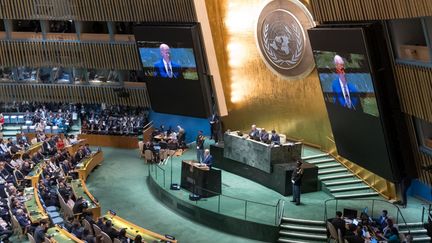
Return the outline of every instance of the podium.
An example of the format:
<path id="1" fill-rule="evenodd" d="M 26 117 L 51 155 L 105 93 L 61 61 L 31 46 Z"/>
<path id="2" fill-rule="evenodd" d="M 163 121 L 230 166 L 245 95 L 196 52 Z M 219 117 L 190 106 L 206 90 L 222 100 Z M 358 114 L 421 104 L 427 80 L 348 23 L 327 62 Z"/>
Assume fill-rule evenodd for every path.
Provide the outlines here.
<path id="1" fill-rule="evenodd" d="M 215 196 L 221 194 L 221 171 L 212 169 L 206 166 L 201 166 L 197 161 L 189 160 L 182 160 L 181 181 L 181 187 L 189 191 L 202 197 L 208 197 Z"/>

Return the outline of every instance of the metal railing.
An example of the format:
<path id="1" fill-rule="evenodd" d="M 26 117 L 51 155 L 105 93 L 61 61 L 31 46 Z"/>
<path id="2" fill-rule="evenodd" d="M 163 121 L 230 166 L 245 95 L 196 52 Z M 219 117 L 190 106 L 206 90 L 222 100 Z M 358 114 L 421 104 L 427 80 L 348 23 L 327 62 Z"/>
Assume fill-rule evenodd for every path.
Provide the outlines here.
<path id="1" fill-rule="evenodd" d="M 422 211 L 421 222 L 424 223 L 429 223 L 429 221 L 432 222 L 432 204 L 423 204 L 422 207 Z M 425 216 L 426 213 L 426 218 Z"/>
<path id="2" fill-rule="evenodd" d="M 331 216 L 335 215 L 336 211 L 343 211 L 344 208 L 350 209 L 354 209 L 353 206 L 353 200 L 357 201 L 362 201 L 362 208 L 357 208 L 354 210 L 366 210 L 368 215 L 373 218 L 377 218 L 378 214 L 383 210 L 388 210 L 388 216 L 393 217 L 395 224 L 403 224 L 408 231 L 408 233 L 411 233 L 410 229 L 400 209 L 397 205 L 391 203 L 385 200 L 379 199 L 367 199 L 357 198 L 355 199 L 330 199 L 326 200 L 324 206 L 325 206 L 324 211 L 325 209 L 324 216 L 325 223 L 329 217 L 328 216 L 330 204 L 334 203 L 335 208 L 334 212 Z M 376 210 L 377 207 L 380 210 Z"/>
<path id="3" fill-rule="evenodd" d="M 225 194 L 212 191 L 195 185 L 193 191 L 199 191 L 214 195 L 214 196 L 197 200 L 193 202 L 198 206 L 205 209 L 222 214 L 233 217 L 254 222 L 272 225 L 279 226 L 283 216 L 284 212 L 285 201 L 283 199 L 279 199 L 277 203 L 273 204 L 266 203 L 249 200 Z M 169 191 L 172 181 L 177 182 L 177 180 L 173 180 L 173 174 L 168 172 L 169 166 L 165 167 L 157 164 L 150 164 L 148 172 L 149 176 L 160 186 Z M 188 200 L 189 193 L 185 193 L 181 199 L 184 200 Z"/>

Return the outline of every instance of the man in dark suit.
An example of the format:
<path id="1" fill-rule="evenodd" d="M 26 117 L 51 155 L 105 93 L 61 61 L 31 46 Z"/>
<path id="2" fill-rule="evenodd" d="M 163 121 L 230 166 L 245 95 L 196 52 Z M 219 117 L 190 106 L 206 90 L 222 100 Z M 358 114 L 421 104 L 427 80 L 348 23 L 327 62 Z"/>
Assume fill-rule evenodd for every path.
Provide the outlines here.
<path id="1" fill-rule="evenodd" d="M 111 220 L 107 220 L 105 223 L 104 228 L 103 226 L 102 231 L 106 233 L 111 239 L 117 238 L 118 234 L 118 233 L 112 226 L 112 222 Z"/>
<path id="2" fill-rule="evenodd" d="M 343 238 L 344 237 L 346 232 L 345 221 L 342 217 L 342 212 L 338 211 L 336 213 L 336 217 L 332 219 L 331 218 L 331 223 L 332 223 L 336 230 L 337 232 L 338 228 L 341 232 Z"/>
<path id="3" fill-rule="evenodd" d="M 219 136 L 220 130 L 220 122 L 219 117 L 215 111 L 210 118 L 210 122 L 209 120 L 211 131 L 211 138 L 215 140 L 215 143 L 219 143 L 218 142 L 220 138 L 220 134 Z"/>
<path id="4" fill-rule="evenodd" d="M 345 75 L 344 62 L 343 58 L 337 54 L 334 58 L 335 69 L 338 76 L 332 83 L 332 90 L 335 96 L 335 104 L 345 107 L 349 109 L 358 110 L 362 111 L 362 108 L 359 97 L 359 93 L 357 89 L 353 84 L 348 82 Z"/>
<path id="5" fill-rule="evenodd" d="M 160 47 L 160 53 L 162 58 L 157 62 L 154 65 L 155 73 L 155 77 L 168 78 L 180 78 L 181 76 L 181 66 L 178 64 L 171 61 L 171 56 L 170 47 L 166 44 L 161 44 Z"/>
<path id="6" fill-rule="evenodd" d="M 57 150 L 55 146 L 54 147 L 47 136 L 45 139 L 45 140 L 42 145 L 43 151 L 44 154 L 49 155 L 53 155 L 55 154 Z"/>
<path id="7" fill-rule="evenodd" d="M 40 226 L 37 226 L 34 232 L 34 238 L 36 243 L 41 243 L 45 242 L 45 240 L 46 234 L 45 233 L 48 226 L 47 222 L 45 221 L 41 221 L 39 225 Z"/>
<path id="8" fill-rule="evenodd" d="M 301 186 L 303 174 L 302 163 L 299 159 L 296 163 L 296 167 L 293 170 L 291 178 L 292 186 L 292 191 L 293 198 L 291 202 L 293 202 L 297 205 L 300 205 L 300 202 Z"/>
<path id="9" fill-rule="evenodd" d="M 196 139 L 197 153 L 197 160 L 198 162 L 202 162 L 204 158 L 204 144 L 205 138 L 202 131 L 199 131 Z"/>
<path id="10" fill-rule="evenodd" d="M 204 158 L 202 162 L 202 163 L 207 165 L 210 169 L 212 166 L 213 162 L 213 158 L 211 154 L 210 155 L 210 151 L 209 149 L 205 149 L 204 154 Z"/>
<path id="11" fill-rule="evenodd" d="M 270 139 L 272 144 L 279 145 L 280 145 L 280 136 L 275 132 L 277 131 L 273 130 L 271 132 L 271 139 Z"/>
<path id="12" fill-rule="evenodd" d="M 262 128 L 259 135 L 260 137 L 260 141 L 264 143 L 270 143 L 270 140 L 269 135 L 265 129 L 266 128 Z"/>

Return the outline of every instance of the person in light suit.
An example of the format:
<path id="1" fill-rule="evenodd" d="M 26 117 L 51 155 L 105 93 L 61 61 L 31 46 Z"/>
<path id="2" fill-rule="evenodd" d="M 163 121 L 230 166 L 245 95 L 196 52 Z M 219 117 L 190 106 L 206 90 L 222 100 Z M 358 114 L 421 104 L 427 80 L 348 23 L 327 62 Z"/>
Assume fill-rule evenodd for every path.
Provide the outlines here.
<path id="1" fill-rule="evenodd" d="M 359 97 L 359 93 L 357 89 L 353 84 L 348 82 L 346 78 L 344 61 L 342 57 L 336 54 L 334 58 L 334 63 L 336 71 L 337 77 L 332 83 L 332 90 L 335 96 L 335 104 L 339 105 L 346 108 L 359 111 L 363 111 Z"/>
<path id="2" fill-rule="evenodd" d="M 160 47 L 160 53 L 162 58 L 157 62 L 154 65 L 155 72 L 154 77 L 169 78 L 174 78 L 172 79 L 180 78 L 181 76 L 181 66 L 171 60 L 171 54 L 170 47 L 166 44 L 161 44 Z"/>

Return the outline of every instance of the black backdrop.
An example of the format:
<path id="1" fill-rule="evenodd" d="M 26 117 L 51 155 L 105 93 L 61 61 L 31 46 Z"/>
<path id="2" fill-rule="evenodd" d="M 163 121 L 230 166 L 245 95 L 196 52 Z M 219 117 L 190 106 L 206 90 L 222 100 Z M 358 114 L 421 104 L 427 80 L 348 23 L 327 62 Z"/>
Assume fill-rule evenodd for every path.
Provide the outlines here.
<path id="1" fill-rule="evenodd" d="M 344 108 L 338 105 L 326 101 L 326 105 L 338 153 L 342 156 L 367 169 L 389 180 L 394 181 L 399 177 L 398 164 L 394 155 L 394 149 L 388 135 L 391 129 L 387 124 L 383 105 L 388 97 L 384 97 L 380 95 L 380 89 L 388 83 L 393 83 L 392 76 L 379 75 L 380 79 L 377 79 L 376 71 L 381 70 L 386 67 L 379 65 L 374 65 L 379 61 L 371 59 L 371 55 L 368 43 L 368 38 L 373 38 L 373 36 L 367 36 L 369 25 L 359 25 L 350 27 L 342 26 L 320 27 L 308 30 L 311 44 L 314 51 L 328 51 L 340 53 L 352 53 L 363 54 L 368 58 L 369 70 L 371 74 L 380 113 L 378 117 Z M 386 48 L 384 42 L 382 48 Z"/>
<path id="2" fill-rule="evenodd" d="M 143 77 L 146 82 L 149 93 L 152 109 L 157 112 L 197 117 L 208 117 L 211 112 L 211 89 L 210 80 L 205 53 L 202 43 L 200 25 L 197 23 L 186 23 L 184 24 L 154 24 L 138 25 L 134 27 L 134 33 L 138 48 L 140 47 L 140 41 L 159 41 L 163 43 L 182 43 L 184 48 L 192 48 L 194 52 L 198 75 L 199 80 L 188 80 L 181 78 L 175 79 L 171 79 L 152 77 Z"/>

